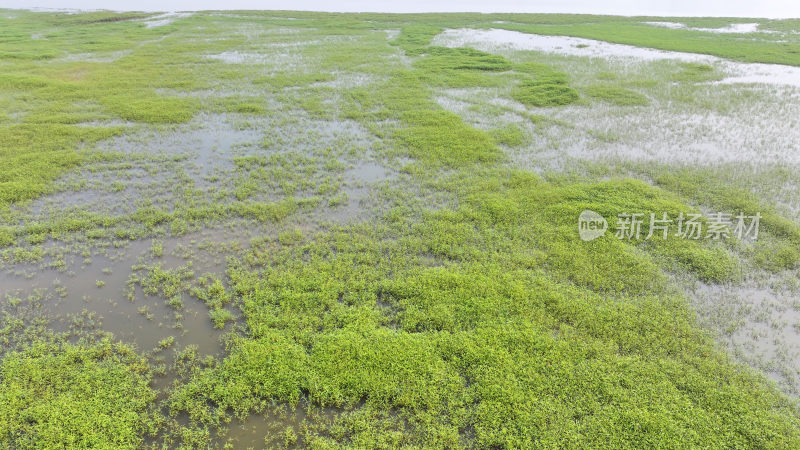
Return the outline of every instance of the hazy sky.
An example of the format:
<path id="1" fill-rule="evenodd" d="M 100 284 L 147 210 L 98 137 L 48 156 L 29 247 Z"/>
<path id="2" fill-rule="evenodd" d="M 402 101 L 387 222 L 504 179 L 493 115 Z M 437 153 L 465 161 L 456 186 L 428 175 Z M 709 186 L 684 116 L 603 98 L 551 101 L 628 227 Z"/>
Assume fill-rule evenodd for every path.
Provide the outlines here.
<path id="1" fill-rule="evenodd" d="M 532 1 L 508 0 L 385 0 L 338 0 L 334 1 L 312 0 L 270 0 L 266 1 L 248 0 L 0 0 L 0 8 L 64 8 L 154 11 L 175 11 L 221 9 L 275 9 L 339 11 L 429 12 L 434 11 L 519 12 L 557 12 L 638 15 L 722 16 L 767 17 L 800 17 L 800 0 L 668 0 L 654 1 L 620 0 L 554 0 Z"/>

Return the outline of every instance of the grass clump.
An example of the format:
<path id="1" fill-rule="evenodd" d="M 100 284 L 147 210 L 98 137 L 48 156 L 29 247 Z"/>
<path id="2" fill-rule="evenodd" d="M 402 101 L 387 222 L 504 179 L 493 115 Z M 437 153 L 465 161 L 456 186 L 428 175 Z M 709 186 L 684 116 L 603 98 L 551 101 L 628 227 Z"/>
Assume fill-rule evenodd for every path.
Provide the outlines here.
<path id="1" fill-rule="evenodd" d="M 557 71 L 547 64 L 534 62 L 524 62 L 512 65 L 514 71 L 530 75 L 536 78 L 549 77 L 554 77 L 558 76 L 563 78 L 563 83 L 567 82 L 566 74 Z"/>
<path id="2" fill-rule="evenodd" d="M 435 36 L 444 30 L 440 27 L 425 25 L 412 25 L 402 28 L 400 35 L 391 44 L 396 45 L 404 50 L 410 55 L 416 55 L 421 54 Z"/>
<path id="3" fill-rule="evenodd" d="M 500 81 L 490 74 L 508 71 L 511 67 L 511 63 L 501 56 L 491 54 L 470 48 L 426 47 L 423 52 L 423 57 L 416 59 L 412 65 L 417 69 L 415 72 L 421 80 L 430 85 L 448 87 L 452 88 L 496 85 Z"/>
<path id="4" fill-rule="evenodd" d="M 246 114 L 254 114 L 258 115 L 266 113 L 266 109 L 262 106 L 254 103 L 239 103 L 233 106 L 228 110 L 231 112 Z"/>
<path id="5" fill-rule="evenodd" d="M 107 97 L 100 100 L 103 105 L 116 115 L 128 121 L 150 123 L 181 123 L 189 121 L 193 117 L 196 108 L 193 102 L 187 99 L 159 97 L 140 97 L 135 95 L 129 96 L 121 96 Z"/>
<path id="6" fill-rule="evenodd" d="M 408 155 L 433 165 L 459 166 L 470 163 L 495 161 L 501 157 L 502 153 L 488 134 L 464 124 L 461 118 L 457 115 L 448 111 L 411 111 L 401 115 L 402 120 L 409 125 L 394 132 L 395 138 Z"/>
<path id="7" fill-rule="evenodd" d="M 0 227 L 0 248 L 8 246 L 13 245 L 15 241 L 15 237 L 13 231 L 6 227 Z"/>
<path id="8" fill-rule="evenodd" d="M 529 106 L 544 107 L 562 106 L 576 102 L 579 98 L 578 91 L 568 86 L 568 78 L 566 74 L 555 70 L 548 65 L 532 62 L 513 65 L 515 71 L 530 75 L 534 78 L 521 82 L 512 92 L 512 97 L 519 102 Z"/>
<path id="9" fill-rule="evenodd" d="M 586 94 L 595 99 L 618 106 L 637 106 L 646 105 L 650 102 L 647 97 L 635 91 L 614 86 L 600 85 L 593 85 L 586 88 Z"/>
<path id="10" fill-rule="evenodd" d="M 83 127 L 59 124 L 13 124 L 0 126 L 0 209 L 11 203 L 34 198 L 48 191 L 52 181 L 66 170 L 77 166 L 82 162 L 84 155 L 78 151 L 78 148 L 121 133 L 120 128 L 110 127 Z"/>
<path id="11" fill-rule="evenodd" d="M 470 48 L 427 47 L 424 51 L 424 57 L 419 59 L 414 63 L 415 67 L 425 70 L 439 71 L 440 70 L 474 70 L 496 72 L 506 71 L 511 69 L 511 63 L 503 57 L 499 55 L 495 55 Z"/>
<path id="12" fill-rule="evenodd" d="M 541 81 L 527 81 L 523 82 L 513 91 L 512 96 L 514 99 L 528 106 L 543 107 L 551 107 L 568 105 L 575 102 L 579 99 L 579 95 L 577 91 L 571 87 L 558 83 L 552 83 L 550 79 Z"/>

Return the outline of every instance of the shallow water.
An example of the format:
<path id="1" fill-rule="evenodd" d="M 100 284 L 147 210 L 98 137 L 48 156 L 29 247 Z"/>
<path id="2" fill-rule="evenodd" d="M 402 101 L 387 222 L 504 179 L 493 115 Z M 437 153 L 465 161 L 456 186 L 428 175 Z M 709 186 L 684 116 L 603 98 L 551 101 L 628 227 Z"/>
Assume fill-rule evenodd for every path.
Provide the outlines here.
<path id="1" fill-rule="evenodd" d="M 759 30 L 760 23 L 742 23 L 732 24 L 725 27 L 717 28 L 703 28 L 691 27 L 679 22 L 656 22 L 644 22 L 645 24 L 673 29 L 685 29 L 695 31 L 701 31 L 706 32 L 727 34 L 728 33 L 741 34 L 754 33 L 759 32 L 773 34 L 778 32 L 769 30 Z"/>
<path id="2" fill-rule="evenodd" d="M 796 395 L 800 392 L 800 293 L 766 283 L 760 283 L 750 280 L 741 285 L 711 285 L 699 283 L 687 293 L 701 313 L 702 322 L 717 333 L 717 339 L 737 360 L 758 368 L 789 392 Z"/>
<path id="3" fill-rule="evenodd" d="M 501 29 L 478 30 L 474 29 L 448 29 L 434 38 L 431 44 L 436 45 L 455 47 L 462 46 L 474 46 L 486 50 L 510 49 L 515 50 L 529 50 L 573 56 L 578 56 L 598 58 L 628 58 L 640 60 L 651 60 L 670 59 L 694 62 L 708 62 L 714 59 L 710 56 L 691 53 L 673 52 L 632 46 L 576 37 L 539 35 Z"/>
<path id="4" fill-rule="evenodd" d="M 433 44 L 452 47 L 469 46 L 488 51 L 509 50 L 529 50 L 562 55 L 609 59 L 624 62 L 671 60 L 719 65 L 730 76 L 719 82 L 724 84 L 741 83 L 760 83 L 800 87 L 800 67 L 770 64 L 745 63 L 730 61 L 708 55 L 660 50 L 574 37 L 539 35 L 499 29 L 480 30 L 470 29 L 449 29 L 434 38 Z"/>
<path id="5" fill-rule="evenodd" d="M 191 13 L 173 12 L 169 12 L 159 15 L 153 16 L 144 21 L 146 27 L 149 28 L 159 27 L 167 25 L 179 19 L 194 15 Z"/>
<path id="6" fill-rule="evenodd" d="M 108 63 L 116 61 L 132 53 L 129 49 L 122 51 L 101 53 L 71 53 L 57 60 L 59 61 L 70 62 L 82 61 L 80 62 L 95 62 Z"/>
<path id="7" fill-rule="evenodd" d="M 134 299 L 127 298 L 132 264 L 148 256 L 151 244 L 150 240 L 132 241 L 127 247 L 109 250 L 106 254 L 96 254 L 85 260 L 77 255 L 69 256 L 65 271 L 29 266 L 20 274 L 20 266 L 0 274 L 0 300 L 10 296 L 23 297 L 38 289 L 51 294 L 42 311 L 54 320 L 53 329 L 66 332 L 72 318 L 88 313 L 96 317 L 95 325 L 101 330 L 113 333 L 116 338 L 136 346 L 140 351 L 147 352 L 157 347 L 160 341 L 171 336 L 175 336 L 175 346 L 196 345 L 202 355 L 217 355 L 223 350 L 219 342 L 221 331 L 214 329 L 208 315 L 208 308 L 197 300 L 184 296 L 184 308 L 178 311 L 167 305 L 165 299 L 146 295 L 138 288 L 134 289 Z M 221 274 L 225 266 L 196 259 L 195 268 L 199 273 L 215 271 Z M 187 263 L 182 258 L 166 255 L 158 261 L 167 268 Z M 180 241 L 189 241 L 188 237 L 165 243 L 166 249 L 172 249 Z M 182 319 L 176 320 L 175 313 L 181 313 Z"/>
<path id="8" fill-rule="evenodd" d="M 369 194 L 379 185 L 396 175 L 367 153 L 375 139 L 354 121 L 312 119 L 301 113 L 288 111 L 273 99 L 263 102 L 276 112 L 266 115 L 252 115 L 203 113 L 187 124 L 140 130 L 101 142 L 97 149 L 123 155 L 120 159 L 92 164 L 67 174 L 56 182 L 58 191 L 14 208 L 22 223 L 34 223 L 68 215 L 70 211 L 91 212 L 115 217 L 135 212 L 143 200 L 169 211 L 181 201 L 180 188 L 190 178 L 197 198 L 211 198 L 242 174 L 233 161 L 243 156 L 266 157 L 279 154 L 303 155 L 305 161 L 288 168 L 305 174 L 306 182 L 339 177 L 348 200 L 335 206 L 326 204 L 291 221 L 285 226 L 313 232 L 324 222 L 344 223 L 367 218 L 375 213 Z M 277 236 L 282 226 L 229 217 L 221 222 L 180 236 L 159 237 L 165 255 L 156 258 L 151 251 L 153 241 L 150 237 L 132 241 L 104 238 L 99 241 L 71 235 L 43 243 L 45 257 L 35 264 L 6 262 L 0 265 L 0 311 L 6 310 L 6 295 L 23 298 L 40 289 L 48 299 L 42 312 L 52 320 L 51 329 L 67 332 L 74 320 L 84 317 L 95 329 L 112 333 L 116 338 L 136 346 L 142 353 L 156 349 L 161 341 L 174 336 L 174 345 L 156 354 L 169 363 L 175 350 L 194 344 L 201 355 L 220 355 L 222 330 L 214 329 L 207 305 L 185 293 L 181 295 L 184 308 L 174 309 L 160 296 L 148 296 L 130 279 L 147 275 L 141 264 L 160 265 L 165 269 L 190 266 L 196 277 L 210 272 L 223 279 L 227 255 L 241 255 L 253 237 Z M 259 195 L 283 197 L 283 193 L 262 186 Z M 339 166 L 327 168 L 331 158 L 338 159 Z M 169 383 L 172 378 L 159 379 L 158 384 Z M 295 196 L 301 199 L 306 193 L 298 191 Z M 268 148 L 260 145 L 268 137 Z M 119 182 L 120 189 L 109 188 Z"/>

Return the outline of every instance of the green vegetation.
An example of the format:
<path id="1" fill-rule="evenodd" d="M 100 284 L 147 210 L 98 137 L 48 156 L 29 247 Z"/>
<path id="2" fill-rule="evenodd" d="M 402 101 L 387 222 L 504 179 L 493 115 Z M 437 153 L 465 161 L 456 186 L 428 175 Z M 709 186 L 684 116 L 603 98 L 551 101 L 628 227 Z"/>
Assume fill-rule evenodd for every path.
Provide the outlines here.
<path id="1" fill-rule="evenodd" d="M 156 424 L 149 411 L 156 394 L 149 386 L 150 376 L 146 361 L 137 355 L 131 347 L 105 341 L 92 345 L 82 345 L 39 343 L 21 352 L 14 352 L 4 356 L 0 380 L 0 440 L 4 445 L 15 448 L 100 447 L 135 448 L 142 446 L 144 433 L 152 431 Z"/>
<path id="2" fill-rule="evenodd" d="M 534 79 L 523 81 L 512 94 L 514 99 L 528 106 L 543 107 L 561 106 L 573 103 L 579 99 L 579 95 L 576 90 L 568 86 L 568 78 L 565 73 L 557 71 L 546 65 L 538 63 L 522 63 L 514 67 L 515 71 L 533 75 Z"/>
<path id="3" fill-rule="evenodd" d="M 269 242 L 253 247 L 244 264 L 228 271 L 251 334 L 233 344 L 231 356 L 175 393 L 173 408 L 190 414 L 201 423 L 214 424 L 228 407 L 243 416 L 272 401 L 296 403 L 305 392 L 313 403 L 344 408 L 394 409 L 409 426 L 398 443 L 459 446 L 459 429 L 474 428 L 476 447 L 552 446 L 565 441 L 609 444 L 612 429 L 614 446 L 665 445 L 677 434 L 694 436 L 691 446 L 716 441 L 745 446 L 758 445 L 762 432 L 795 443 L 797 422 L 788 403 L 758 388 L 757 379 L 737 373 L 693 324 L 691 313 L 680 300 L 659 298 L 665 283 L 652 259 L 610 236 L 585 246 L 573 247 L 573 207 L 668 206 L 644 201 L 671 202 L 671 196 L 640 184 L 621 183 L 555 187 L 525 172 L 485 173 L 446 182 L 468 201 L 457 210 L 428 210 L 420 223 L 398 215 L 383 231 L 354 226 L 268 252 Z M 378 446 L 385 435 L 359 436 L 356 429 L 337 424 L 348 444 Z M 702 255 L 703 250 L 694 243 L 683 249 L 657 249 L 654 253 Z M 378 416 L 361 423 L 375 430 L 394 426 L 391 419 Z M 626 426 L 632 416 L 654 427 L 645 432 Z M 719 383 L 728 385 L 724 407 L 717 399 Z M 302 438 L 309 442 L 325 439 L 312 432 Z M 432 255 L 437 264 L 421 265 L 424 255 Z M 749 417 L 748 421 L 730 420 L 731 414 Z M 686 378 L 694 381 L 691 393 L 686 390 Z M 763 407 L 774 412 L 765 421 Z"/>
<path id="4" fill-rule="evenodd" d="M 192 107 L 188 101 L 181 99 L 159 98 L 132 98 L 127 96 L 119 98 L 110 98 L 102 99 L 101 102 L 108 110 L 125 120 L 136 122 L 155 123 L 179 123 L 189 121 L 193 115 Z M 243 111 L 237 110 L 237 112 L 251 112 L 249 111 Z"/>
<path id="5" fill-rule="evenodd" d="M 473 162 L 494 160 L 500 157 L 500 152 L 490 137 L 484 132 L 479 131 L 465 125 L 459 116 L 447 111 L 411 110 L 400 117 L 408 126 L 395 132 L 394 135 L 401 147 L 406 150 L 409 156 L 421 159 L 432 164 L 445 164 L 455 166 Z"/>
<path id="6" fill-rule="evenodd" d="M 672 81 L 687 82 L 699 82 L 710 81 L 720 79 L 720 76 L 716 72 L 713 66 L 699 63 L 681 63 L 682 70 L 672 76 Z"/>
<path id="7" fill-rule="evenodd" d="M 0 129 L 0 208 L 5 208 L 12 203 L 34 198 L 49 191 L 50 183 L 65 171 L 78 165 L 86 157 L 78 150 L 79 144 L 90 144 L 120 133 L 118 128 L 79 127 L 59 124 L 13 124 L 9 125 L 1 124 Z"/>
<path id="8" fill-rule="evenodd" d="M 700 64 L 623 65 L 529 52 L 431 46 L 434 37 L 447 28 L 503 28 L 530 32 L 571 35 L 755 61 L 800 63 L 790 45 L 768 35 L 752 40 L 695 31 L 662 29 L 640 23 L 653 18 L 492 14 L 327 14 L 284 11 L 195 14 L 155 28 L 143 25 L 149 15 L 104 13 L 67 14 L 3 11 L 0 87 L 0 282 L 12 286 L 0 296 L 0 447 L 331 448 L 596 448 L 794 448 L 800 446 L 800 417 L 793 394 L 733 357 L 708 330 L 689 293 L 696 285 L 714 289 L 742 284 L 751 270 L 770 280 L 792 279 L 800 265 L 800 226 L 784 209 L 719 166 L 692 167 L 598 157 L 579 160 L 570 151 L 592 152 L 616 144 L 647 108 L 608 108 L 599 102 L 622 106 L 679 103 L 690 114 L 733 115 L 745 101 L 768 103 L 754 91 L 736 90 L 726 103 L 708 101 L 705 82 L 719 76 L 714 67 Z M 619 214 L 642 214 L 645 233 L 652 213 L 689 214 L 713 210 L 762 215 L 760 240 L 627 239 L 617 237 Z M 576 224 L 584 209 L 608 218 L 609 232 L 593 241 L 581 241 Z M 696 19 L 695 26 L 725 26 L 729 19 Z M 583 119 L 599 110 L 610 117 L 600 125 Z M 771 29 L 787 29 L 792 23 L 770 20 Z M 261 433 L 250 443 L 240 429 Z"/>
<path id="9" fill-rule="evenodd" d="M 590 97 L 612 104 L 619 106 L 630 106 L 645 105 L 649 103 L 647 97 L 635 91 L 614 86 L 600 85 L 592 85 L 587 88 L 586 92 Z"/>
<path id="10" fill-rule="evenodd" d="M 453 70 L 507 71 L 511 69 L 511 65 L 505 58 L 495 55 L 469 48 L 428 47 L 424 49 L 424 57 L 419 59 L 415 62 L 415 66 L 421 69 L 430 71 Z"/>
<path id="11" fill-rule="evenodd" d="M 506 125 L 506 126 L 488 131 L 489 135 L 499 144 L 511 147 L 518 147 L 524 144 L 528 139 L 523 130 L 519 126 L 513 125 Z"/>
<path id="12" fill-rule="evenodd" d="M 561 106 L 573 103 L 580 98 L 576 90 L 566 85 L 534 81 L 529 81 L 521 84 L 517 90 L 513 95 L 516 100 L 527 105 L 539 107 L 544 107 Z"/>
<path id="13" fill-rule="evenodd" d="M 407 54 L 417 55 L 423 52 L 425 47 L 427 47 L 432 39 L 442 31 L 443 29 L 435 26 L 421 25 L 411 25 L 403 28 L 401 33 L 393 42 L 394 45 L 399 45 Z"/>

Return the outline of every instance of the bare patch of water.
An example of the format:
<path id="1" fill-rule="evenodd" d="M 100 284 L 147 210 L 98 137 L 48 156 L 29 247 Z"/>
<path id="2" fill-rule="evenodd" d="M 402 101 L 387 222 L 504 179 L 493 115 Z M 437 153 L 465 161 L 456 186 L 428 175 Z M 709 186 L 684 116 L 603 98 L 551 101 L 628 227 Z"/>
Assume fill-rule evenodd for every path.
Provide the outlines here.
<path id="1" fill-rule="evenodd" d="M 223 351 L 219 342 L 221 331 L 213 328 L 206 306 L 188 297 L 184 299 L 184 308 L 178 309 L 168 306 L 164 299 L 146 295 L 139 289 L 133 289 L 133 298 L 129 297 L 130 287 L 129 282 L 133 262 L 147 260 L 151 245 L 150 240 L 132 242 L 128 246 L 83 259 L 77 254 L 69 263 L 66 271 L 33 268 L 36 277 L 30 278 L 19 273 L 18 268 L 0 274 L 0 298 L 13 297 L 25 297 L 38 288 L 51 293 L 50 299 L 44 306 L 44 311 L 53 322 L 53 329 L 65 331 L 74 319 L 82 316 L 91 317 L 95 327 L 113 334 L 116 338 L 134 345 L 141 351 L 149 351 L 159 347 L 159 343 L 171 337 L 175 340 L 173 346 L 197 345 L 203 355 L 215 355 Z M 184 261 L 167 255 L 163 263 L 175 265 Z M 198 264 L 197 270 L 212 269 Z"/>
<path id="2" fill-rule="evenodd" d="M 760 23 L 741 23 L 731 24 L 724 27 L 714 28 L 690 27 L 682 23 L 676 22 L 671 22 L 649 21 L 651 22 L 643 22 L 649 25 L 674 29 L 682 29 L 714 33 L 729 34 L 744 34 L 760 32 L 774 34 L 778 32 L 771 30 L 759 30 Z"/>

